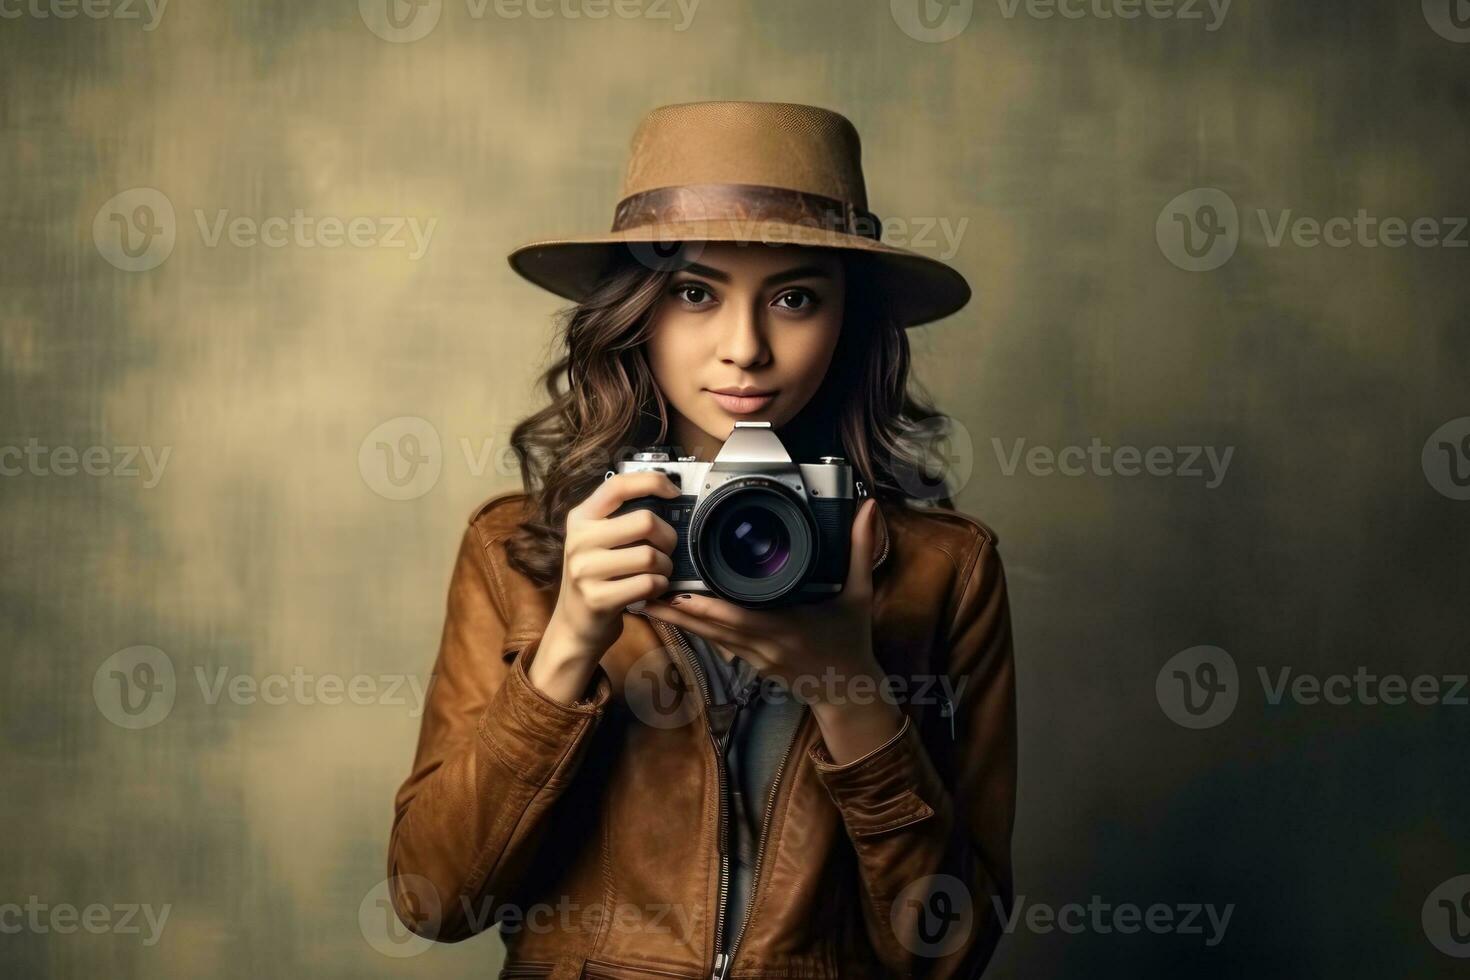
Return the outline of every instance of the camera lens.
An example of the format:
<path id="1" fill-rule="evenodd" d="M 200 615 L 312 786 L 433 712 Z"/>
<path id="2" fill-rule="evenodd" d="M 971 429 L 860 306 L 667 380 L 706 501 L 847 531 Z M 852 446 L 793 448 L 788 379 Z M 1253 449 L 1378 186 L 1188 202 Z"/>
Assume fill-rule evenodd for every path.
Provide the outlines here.
<path id="1" fill-rule="evenodd" d="M 696 508 L 689 525 L 690 554 L 696 572 L 712 592 L 729 601 L 749 606 L 774 605 L 802 587 L 816 566 L 819 543 L 813 515 L 794 491 L 778 481 L 758 475 L 730 481 L 717 489 Z"/>
<path id="2" fill-rule="evenodd" d="M 786 565 L 791 553 L 790 537 L 785 525 L 774 513 L 764 507 L 744 505 L 733 511 L 722 524 L 719 539 L 720 551 L 733 570 L 739 574 L 754 579 L 765 578 L 777 573 Z"/>

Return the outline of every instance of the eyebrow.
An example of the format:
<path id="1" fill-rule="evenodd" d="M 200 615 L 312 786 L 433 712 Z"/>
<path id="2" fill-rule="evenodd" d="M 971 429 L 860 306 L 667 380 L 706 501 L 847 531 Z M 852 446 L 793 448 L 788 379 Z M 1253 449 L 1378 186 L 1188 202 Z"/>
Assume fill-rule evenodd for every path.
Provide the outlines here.
<path id="1" fill-rule="evenodd" d="M 825 268 L 814 265 L 804 265 L 774 273 L 763 280 L 761 285 L 768 286 L 804 278 L 832 278 L 831 273 Z M 731 280 L 729 274 L 715 268 L 698 263 L 691 263 L 681 271 L 703 276 L 727 283 Z"/>

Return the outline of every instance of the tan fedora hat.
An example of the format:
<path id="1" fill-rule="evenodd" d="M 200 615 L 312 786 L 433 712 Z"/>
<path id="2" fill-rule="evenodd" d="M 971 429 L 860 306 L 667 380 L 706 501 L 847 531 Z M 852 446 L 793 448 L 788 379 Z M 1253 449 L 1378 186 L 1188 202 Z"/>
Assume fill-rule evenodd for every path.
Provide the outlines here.
<path id="1" fill-rule="evenodd" d="M 716 101 L 663 105 L 646 114 L 632 138 L 628 163 L 610 232 L 526 243 L 509 254 L 510 266 L 524 278 L 565 298 L 580 300 L 589 294 L 618 251 L 625 247 L 646 264 L 670 268 L 695 259 L 701 242 L 758 242 L 835 248 L 867 256 L 867 274 L 890 299 L 894 310 L 907 327 L 929 322 L 960 310 L 972 294 L 962 274 L 944 262 L 880 242 L 882 221 L 868 209 L 858 132 L 846 116 L 815 106 L 776 102 Z"/>

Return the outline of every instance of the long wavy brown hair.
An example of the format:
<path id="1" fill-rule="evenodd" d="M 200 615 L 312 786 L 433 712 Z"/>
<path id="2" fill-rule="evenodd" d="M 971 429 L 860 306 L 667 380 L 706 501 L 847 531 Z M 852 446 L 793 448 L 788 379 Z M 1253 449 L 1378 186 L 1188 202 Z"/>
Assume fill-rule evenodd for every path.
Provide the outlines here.
<path id="1" fill-rule="evenodd" d="M 587 298 L 559 312 L 553 344 L 561 354 L 538 378 L 550 397 L 550 404 L 516 424 L 509 439 L 520 465 L 523 490 L 530 499 L 526 518 L 506 540 L 508 563 L 542 588 L 560 581 L 567 513 L 593 491 L 620 459 L 668 440 L 669 410 L 645 356 L 652 312 L 666 290 L 673 271 L 654 269 L 622 248 Z M 910 349 L 906 330 L 862 266 L 868 258 L 860 253 L 839 251 L 845 266 L 846 293 L 843 325 L 826 377 L 808 404 L 777 433 L 796 462 L 811 462 L 823 455 L 845 456 L 872 495 L 883 501 L 912 501 L 921 506 L 955 509 L 944 484 L 933 487 L 935 426 L 945 423 L 920 385 L 910 392 Z"/>

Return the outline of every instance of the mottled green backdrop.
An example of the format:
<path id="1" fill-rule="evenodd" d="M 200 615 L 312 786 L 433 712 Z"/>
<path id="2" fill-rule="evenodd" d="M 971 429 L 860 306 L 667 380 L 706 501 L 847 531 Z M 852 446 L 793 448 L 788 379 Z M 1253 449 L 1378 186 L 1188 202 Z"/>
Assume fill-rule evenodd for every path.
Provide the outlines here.
<path id="1" fill-rule="evenodd" d="M 0 604 L 4 671 L 0 710 L 0 975 L 31 977 L 485 976 L 501 959 L 497 937 L 426 950 L 388 932 L 380 899 L 392 794 L 408 768 L 458 534 L 473 505 L 517 480 L 503 453 L 510 425 L 533 407 L 555 299 L 514 278 L 503 258 L 520 241 L 607 226 L 632 126 L 658 103 L 730 97 L 816 103 L 848 114 L 862 134 L 871 201 L 893 241 L 955 262 L 978 294 L 963 313 L 914 333 L 917 375 L 956 424 L 944 445 L 960 506 L 996 527 L 1011 577 L 1021 704 L 1021 780 L 1016 855 L 1021 914 L 990 970 L 995 977 L 1450 976 L 1470 950 L 1469 723 L 1452 678 L 1470 668 L 1470 296 L 1466 241 L 1470 28 L 1463 0 L 1346 3 L 1083 0 L 1011 2 L 512 0 L 171 0 L 0 0 Z M 1164 906 L 1173 925 L 1120 930 L 1119 906 Z M 1191 904 L 1231 911 L 1226 929 L 1180 928 Z M 1390 674 L 1438 692 L 1383 704 Z"/>

